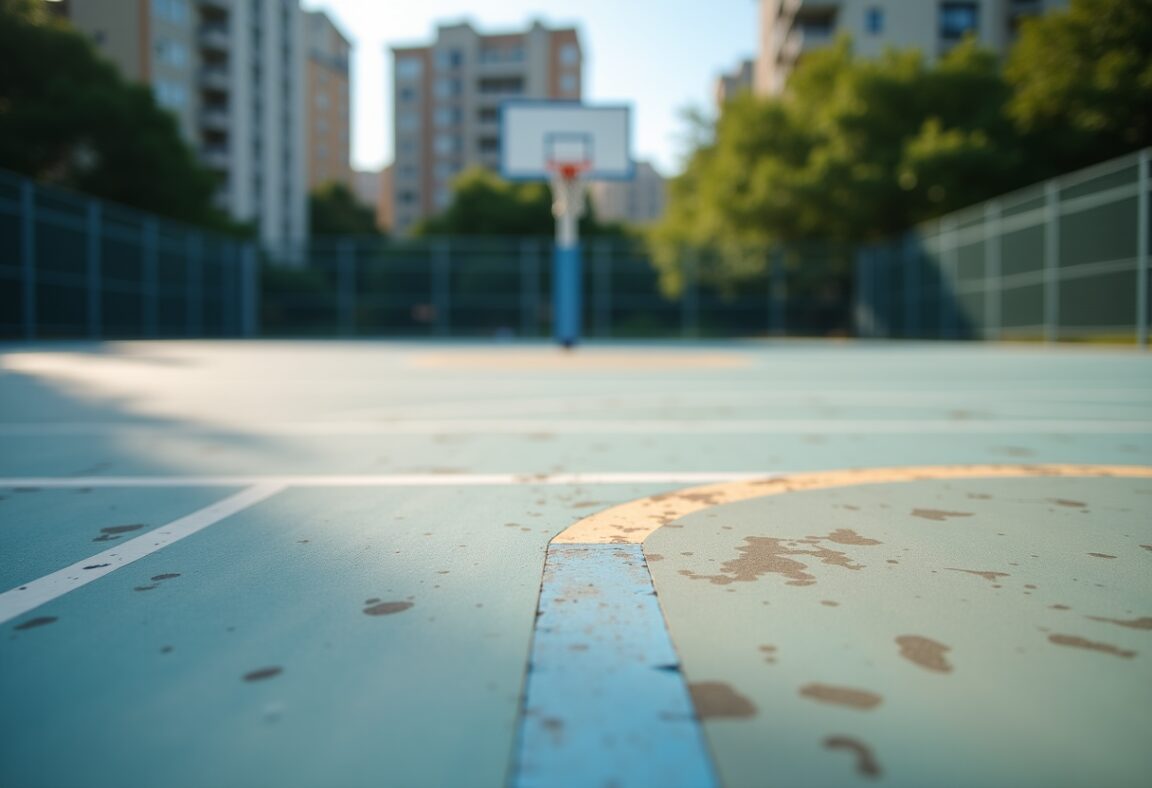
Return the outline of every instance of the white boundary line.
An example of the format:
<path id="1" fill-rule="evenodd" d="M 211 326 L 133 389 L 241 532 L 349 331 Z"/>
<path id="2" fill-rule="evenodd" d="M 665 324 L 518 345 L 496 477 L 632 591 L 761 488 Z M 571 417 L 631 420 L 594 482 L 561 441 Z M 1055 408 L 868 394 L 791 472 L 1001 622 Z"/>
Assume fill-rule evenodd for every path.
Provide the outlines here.
<path id="1" fill-rule="evenodd" d="M 109 549 L 16 588 L 0 593 L 0 624 L 7 622 L 84 585 L 187 537 L 247 508 L 267 499 L 286 488 L 281 484 L 261 484 L 249 488 Z M 85 566 L 103 565 L 89 570 Z"/>
<path id="2" fill-rule="evenodd" d="M 669 472 L 623 472 L 532 474 L 495 473 L 491 474 L 450 473 L 436 474 L 233 476 L 101 476 L 79 477 L 0 477 L 0 488 L 34 488 L 57 489 L 93 488 L 155 488 L 172 487 L 255 486 L 331 488 L 350 487 L 425 487 L 470 486 L 633 484 L 687 484 L 732 481 L 778 477 L 786 474 L 782 472 Z"/>
<path id="3" fill-rule="evenodd" d="M 0 424 L 0 436 L 59 437 L 154 435 L 212 436 L 217 435 L 292 436 L 332 437 L 349 436 L 467 434 L 491 435 L 648 434 L 781 434 L 1002 434 L 1152 434 L 1152 420 L 1065 419 L 1002 419 L 973 417 L 948 419 L 834 419 L 658 420 L 631 419 L 609 420 L 592 419 L 567 421 L 486 419 L 382 421 L 278 422 L 208 426 L 128 424 L 120 423 L 40 423 Z"/>

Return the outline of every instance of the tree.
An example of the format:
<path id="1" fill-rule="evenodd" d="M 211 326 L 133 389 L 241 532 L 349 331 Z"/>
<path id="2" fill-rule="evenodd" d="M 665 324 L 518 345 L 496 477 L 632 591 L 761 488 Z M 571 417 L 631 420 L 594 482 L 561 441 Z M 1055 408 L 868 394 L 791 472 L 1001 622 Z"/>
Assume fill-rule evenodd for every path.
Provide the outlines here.
<path id="1" fill-rule="evenodd" d="M 1014 91 L 1008 110 L 1012 118 L 1032 140 L 1043 175 L 1054 175 L 1152 144 L 1152 2 L 1148 0 L 1073 0 L 1067 10 L 1053 12 L 1026 22 L 1006 67 L 1006 76 Z"/>
<path id="2" fill-rule="evenodd" d="M 725 104 L 712 139 L 696 150 L 681 177 L 673 181 L 666 218 L 651 235 L 665 290 L 675 292 L 679 286 L 680 259 L 684 245 L 730 250 L 712 257 L 708 268 L 700 271 L 704 280 L 724 289 L 762 275 L 767 255 L 743 253 L 739 250 L 783 242 L 830 241 L 847 243 L 887 237 L 928 218 L 1020 185 L 1020 139 L 1003 111 L 1010 94 L 994 57 L 967 41 L 933 66 L 917 51 L 890 51 L 874 61 L 855 58 L 849 40 L 843 37 L 832 47 L 806 55 L 783 97 L 763 98 L 746 95 Z"/>
<path id="3" fill-rule="evenodd" d="M 381 235 L 376 223 L 376 214 L 374 208 L 360 203 L 346 184 L 333 182 L 314 190 L 309 199 L 310 225 L 312 234 L 317 236 L 332 235 Z"/>
<path id="4" fill-rule="evenodd" d="M 0 166 L 29 176 L 173 218 L 224 229 L 234 226 L 211 205 L 217 185 L 213 175 L 200 166 L 181 138 L 174 116 L 158 107 L 148 87 L 127 83 L 112 65 L 101 57 L 86 38 L 46 13 L 40 0 L 0 0 L 0 107 Z"/>
<path id="5" fill-rule="evenodd" d="M 416 235 L 431 236 L 457 235 L 472 236 L 551 237 L 555 231 L 555 219 L 552 213 L 552 198 L 549 185 L 542 182 L 508 182 L 485 168 L 475 167 L 463 172 L 454 183 L 452 202 L 444 211 L 426 220 L 416 228 Z M 585 237 L 626 235 L 626 230 L 618 224 L 598 222 L 591 201 L 586 201 L 584 217 L 580 220 L 580 233 Z"/>

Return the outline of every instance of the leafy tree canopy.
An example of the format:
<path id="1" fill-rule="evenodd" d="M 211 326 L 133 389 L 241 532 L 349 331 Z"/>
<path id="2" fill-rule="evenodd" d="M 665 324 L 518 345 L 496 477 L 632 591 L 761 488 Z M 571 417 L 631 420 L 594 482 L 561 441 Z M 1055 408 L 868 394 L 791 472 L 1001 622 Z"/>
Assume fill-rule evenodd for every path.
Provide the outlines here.
<path id="1" fill-rule="evenodd" d="M 381 234 L 376 224 L 376 215 L 373 207 L 360 203 L 346 184 L 333 182 L 314 190 L 309 199 L 310 225 L 312 234 L 316 236 L 335 235 L 376 235 Z"/>
<path id="2" fill-rule="evenodd" d="M 45 12 L 41 0 L 0 0 L 0 149 L 0 166 L 29 176 L 176 219 L 230 230 L 235 226 L 211 205 L 216 183 L 214 176 L 201 167 L 181 138 L 175 119 L 157 105 L 148 86 L 126 83 L 112 64 L 101 57 L 85 37 Z"/>
<path id="3" fill-rule="evenodd" d="M 416 230 L 416 235 L 431 236 L 457 235 L 466 236 L 498 236 L 551 237 L 555 231 L 555 219 L 552 213 L 552 199 L 549 185 L 542 182 L 508 182 L 486 169 L 478 167 L 463 171 L 454 184 L 453 200 L 445 210 L 422 223 Z M 582 236 L 624 235 L 626 231 L 619 225 L 597 221 L 590 202 L 579 225 Z"/>
<path id="4" fill-rule="evenodd" d="M 1152 2 L 1148 0 L 1073 0 L 1068 8 L 1026 21 L 1007 64 L 1006 75 L 1014 91 L 1009 107 L 1010 116 L 1039 144 L 1038 150 L 1050 163 L 1050 174 L 1056 174 L 1152 145 Z"/>

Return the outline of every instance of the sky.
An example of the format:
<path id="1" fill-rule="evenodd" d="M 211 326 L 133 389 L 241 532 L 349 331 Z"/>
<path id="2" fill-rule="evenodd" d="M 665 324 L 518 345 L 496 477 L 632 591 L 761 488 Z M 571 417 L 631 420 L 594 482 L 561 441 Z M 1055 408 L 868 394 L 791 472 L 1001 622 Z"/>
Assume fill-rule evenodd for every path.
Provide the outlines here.
<path id="1" fill-rule="evenodd" d="M 324 10 L 353 43 L 352 156 L 355 169 L 378 169 L 392 161 L 391 45 L 426 45 L 434 39 L 436 24 L 467 19 L 481 34 L 526 28 L 534 18 L 550 26 L 575 26 L 579 31 L 584 57 L 584 102 L 589 103 L 629 103 L 633 108 L 633 157 L 649 161 L 665 176 L 681 171 L 685 150 L 686 124 L 679 118 L 684 108 L 691 106 L 712 112 L 715 80 L 720 73 L 733 70 L 741 59 L 752 57 L 757 49 L 758 2 L 754 0 L 471 0 L 303 0 L 305 10 Z"/>

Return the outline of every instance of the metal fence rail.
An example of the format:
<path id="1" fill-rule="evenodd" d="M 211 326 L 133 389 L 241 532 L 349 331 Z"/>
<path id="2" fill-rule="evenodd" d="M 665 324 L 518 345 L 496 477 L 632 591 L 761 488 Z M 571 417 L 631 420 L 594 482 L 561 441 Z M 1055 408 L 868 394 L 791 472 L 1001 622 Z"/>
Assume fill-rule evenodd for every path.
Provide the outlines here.
<path id="1" fill-rule="evenodd" d="M 672 273 L 680 284 L 673 296 L 664 292 L 649 247 L 640 239 L 592 238 L 583 245 L 584 335 L 593 338 L 682 338 L 855 335 L 882 338 L 1109 340 L 1147 344 L 1149 328 L 1149 151 L 1145 150 L 942 217 L 888 243 L 863 245 L 811 242 L 762 247 L 682 248 Z M 260 260 L 253 245 L 49 187 L 0 171 L 0 338 L 71 337 L 352 336 L 546 338 L 551 332 L 551 239 L 497 238 L 384 239 L 375 237 L 317 238 L 282 265 Z M 739 272 L 737 280 L 717 275 L 719 271 Z"/>
<path id="2" fill-rule="evenodd" d="M 0 337 L 29 339 L 50 338 L 208 337 L 256 334 L 257 262 L 253 248 L 231 238 L 185 226 L 118 205 L 51 188 L 16 175 L 0 171 Z"/>
<path id="3" fill-rule="evenodd" d="M 856 277 L 857 297 L 855 321 L 859 335 L 872 337 L 1076 340 L 1131 340 L 1146 348 L 1149 328 L 1149 154 L 1147 150 L 1039 184 L 946 216 L 918 228 L 897 242 L 863 247 L 858 254 Z"/>

